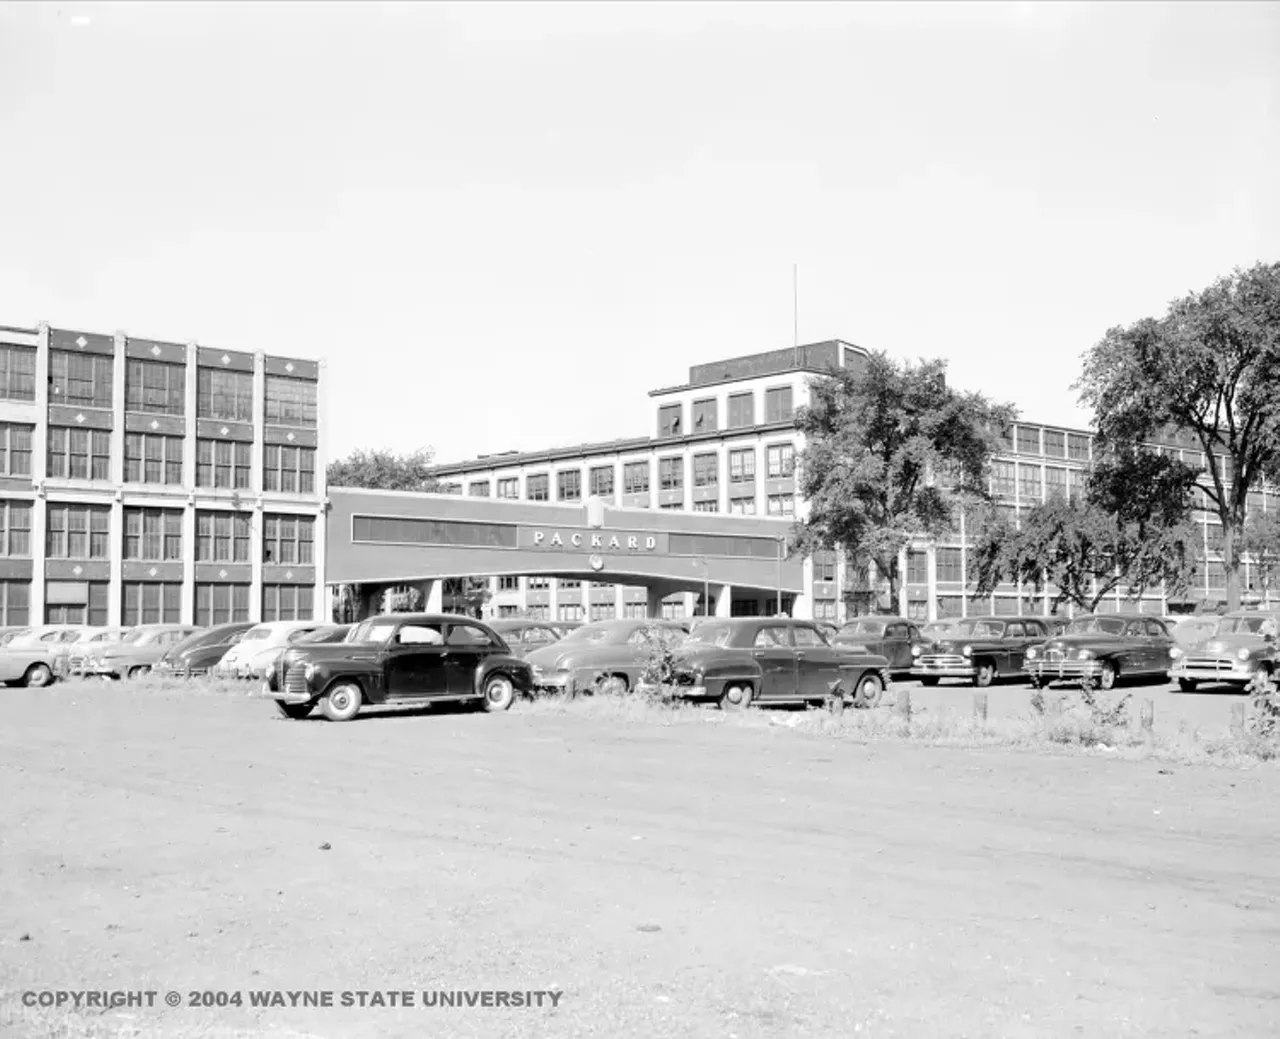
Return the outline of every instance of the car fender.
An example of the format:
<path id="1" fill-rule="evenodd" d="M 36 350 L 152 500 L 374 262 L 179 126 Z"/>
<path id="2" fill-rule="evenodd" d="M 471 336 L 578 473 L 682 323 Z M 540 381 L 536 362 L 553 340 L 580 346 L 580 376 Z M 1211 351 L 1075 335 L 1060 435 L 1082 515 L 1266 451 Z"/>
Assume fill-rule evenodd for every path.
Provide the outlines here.
<path id="1" fill-rule="evenodd" d="M 508 675 L 519 692 L 528 693 L 532 691 L 532 671 L 527 663 L 513 653 L 491 656 L 484 659 L 476 666 L 473 686 L 478 696 L 483 690 L 484 684 L 491 675 L 498 672 Z"/>

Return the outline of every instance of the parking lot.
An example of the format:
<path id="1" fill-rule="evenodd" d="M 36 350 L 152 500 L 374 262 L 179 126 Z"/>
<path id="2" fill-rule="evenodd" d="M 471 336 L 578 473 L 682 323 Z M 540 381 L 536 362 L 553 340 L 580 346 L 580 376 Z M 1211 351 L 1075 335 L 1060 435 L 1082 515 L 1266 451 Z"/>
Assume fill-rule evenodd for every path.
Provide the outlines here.
<path id="1" fill-rule="evenodd" d="M 284 721 L 261 699 L 160 691 L 153 684 L 65 684 L 45 690 L 5 690 L 6 723 L 0 731 L 0 837 L 7 897 L 0 901 L 0 1034 L 37 1037 L 74 1021 L 66 1035 L 219 1036 L 214 1024 L 262 1035 L 363 1036 L 1047 1036 L 1273 1036 L 1280 1024 L 1274 953 L 1280 935 L 1280 772 L 1275 768 L 1187 768 L 1085 755 L 931 749 L 890 742 L 862 746 L 705 711 L 673 724 L 619 722 L 518 708 L 504 715 L 438 710 L 364 717 L 347 724 Z M 510 989 L 563 991 L 557 1009 L 164 1008 L 72 1017 L 67 1012 L 23 1010 L 18 991 L 69 988 L 169 991 Z M 1216 719 L 1229 698 L 1167 696 L 1171 705 Z M 972 699 L 972 689 L 912 690 L 913 700 Z M 991 689 L 991 712 L 1003 711 L 1026 687 Z"/>

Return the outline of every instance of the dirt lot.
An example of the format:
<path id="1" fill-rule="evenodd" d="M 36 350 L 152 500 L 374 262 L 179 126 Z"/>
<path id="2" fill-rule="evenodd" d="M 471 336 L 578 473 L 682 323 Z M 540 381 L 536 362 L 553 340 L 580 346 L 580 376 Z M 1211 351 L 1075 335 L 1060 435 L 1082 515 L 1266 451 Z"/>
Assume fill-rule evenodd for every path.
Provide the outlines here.
<path id="1" fill-rule="evenodd" d="M 0 1035 L 241 1035 L 586 1037 L 995 1036 L 1273 1036 L 1280 1033 L 1280 768 L 1197 769 L 1089 755 L 934 749 L 885 742 L 864 746 L 711 713 L 677 724 L 634 724 L 518 709 L 506 715 L 430 712 L 335 723 L 279 721 L 269 702 L 121 687 L 61 685 L 46 691 L 7 690 L 0 740 L 0 989 Z M 17 993 L 27 989 L 278 990 L 562 989 L 557 1009 L 147 1009 L 88 1015 L 23 1010 Z"/>

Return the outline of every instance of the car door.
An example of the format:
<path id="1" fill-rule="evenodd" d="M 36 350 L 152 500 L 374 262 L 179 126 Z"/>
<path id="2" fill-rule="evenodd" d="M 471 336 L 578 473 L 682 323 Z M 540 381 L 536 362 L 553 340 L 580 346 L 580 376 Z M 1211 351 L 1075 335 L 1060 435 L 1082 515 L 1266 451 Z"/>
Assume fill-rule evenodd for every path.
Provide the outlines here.
<path id="1" fill-rule="evenodd" d="M 1146 672 L 1152 669 L 1153 649 L 1143 620 L 1130 620 L 1124 626 L 1122 635 L 1123 643 L 1121 669 L 1130 673 Z"/>
<path id="2" fill-rule="evenodd" d="M 883 654 L 890 662 L 891 669 L 897 671 L 909 669 L 912 665 L 912 660 L 910 651 L 909 626 L 905 623 L 898 622 L 887 625 L 883 641 Z"/>
<path id="3" fill-rule="evenodd" d="M 476 672 L 485 659 L 496 651 L 496 643 L 486 630 L 474 624 L 454 623 L 447 627 L 444 657 L 448 694 L 454 696 L 465 696 L 476 692 Z"/>
<path id="4" fill-rule="evenodd" d="M 830 646 L 816 626 L 797 624 L 792 628 L 797 674 L 797 683 L 802 696 L 815 699 L 826 696 L 832 684 L 840 680 L 839 653 Z"/>
<path id="5" fill-rule="evenodd" d="M 1020 621 L 1011 621 L 1004 624 L 1002 634 L 996 639 L 999 649 L 996 655 L 997 663 L 997 674 L 1007 675 L 1017 670 L 1019 666 L 1026 639 L 1024 623 Z"/>
<path id="6" fill-rule="evenodd" d="M 1173 641 L 1162 621 L 1149 619 L 1145 622 L 1151 648 L 1150 668 L 1154 671 L 1168 671 L 1172 665 L 1170 651 Z"/>
<path id="7" fill-rule="evenodd" d="M 759 700 L 794 698 L 797 692 L 796 660 L 789 626 L 777 624 L 762 624 L 757 630 L 752 642 L 752 656 L 761 670 L 761 685 L 758 695 Z"/>
<path id="8" fill-rule="evenodd" d="M 387 646 L 384 668 L 385 681 L 388 695 L 393 698 L 409 698 L 432 697 L 446 695 L 448 691 L 443 624 L 437 623 L 411 622 L 403 625 L 393 634 Z"/>
<path id="9" fill-rule="evenodd" d="M 1047 634 L 1045 627 L 1039 622 L 1034 620 L 1025 620 L 1020 623 L 1022 634 L 1017 640 L 1011 640 L 1008 666 L 1010 673 L 1017 673 L 1024 669 L 1027 649 L 1041 644 L 1046 640 Z"/>

